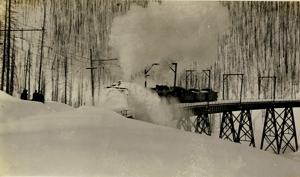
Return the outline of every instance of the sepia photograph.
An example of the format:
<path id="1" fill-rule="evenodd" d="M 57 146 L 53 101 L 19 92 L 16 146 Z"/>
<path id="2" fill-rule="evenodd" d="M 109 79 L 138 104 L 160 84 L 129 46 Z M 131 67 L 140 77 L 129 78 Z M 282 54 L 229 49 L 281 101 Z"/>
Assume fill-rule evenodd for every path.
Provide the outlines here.
<path id="1" fill-rule="evenodd" d="M 299 131 L 300 127 L 300 1 L 225 1 L 181 0 L 0 0 L 0 176 L 71 176 L 130 177 L 267 177 L 300 177 Z"/>

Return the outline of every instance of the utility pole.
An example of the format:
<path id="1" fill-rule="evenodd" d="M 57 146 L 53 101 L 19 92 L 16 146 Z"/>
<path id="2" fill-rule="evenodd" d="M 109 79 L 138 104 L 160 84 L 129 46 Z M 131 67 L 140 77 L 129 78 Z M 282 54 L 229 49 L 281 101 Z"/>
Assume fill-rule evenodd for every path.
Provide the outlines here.
<path id="1" fill-rule="evenodd" d="M 188 87 L 188 77 L 196 70 L 186 70 L 186 91 Z M 189 71 L 189 75 L 188 73 Z"/>
<path id="2" fill-rule="evenodd" d="M 96 67 L 93 67 L 92 54 L 92 49 L 90 49 L 90 68 L 86 68 L 86 69 L 90 69 L 91 71 L 91 78 L 92 92 L 92 106 L 96 105 L 94 103 L 94 80 L 93 69 L 96 69 Z"/>
<path id="3" fill-rule="evenodd" d="M 145 89 L 147 86 L 147 77 L 148 75 L 147 74 L 154 65 L 159 65 L 159 63 L 153 63 L 149 69 L 147 71 L 146 67 L 144 71 L 145 79 Z"/>
<path id="4" fill-rule="evenodd" d="M 31 47 L 30 45 L 28 52 L 28 90 L 29 96 L 31 92 L 30 91 L 30 78 L 31 64 L 31 55 L 30 51 Z"/>
<path id="5" fill-rule="evenodd" d="M 25 78 L 24 87 L 26 90 L 27 83 L 27 79 L 28 67 L 29 59 L 29 55 L 27 55 L 27 59 L 25 54 L 25 56 L 25 63 L 26 61 L 25 70 Z M 29 49 L 28 52 L 29 54 Z"/>
<path id="6" fill-rule="evenodd" d="M 8 4 L 8 0 L 6 0 L 5 12 L 4 27 L 4 41 L 3 45 L 4 43 L 3 50 L 3 60 L 2 58 L 3 62 L 2 67 L 1 84 L 1 90 L 4 91 L 4 79 L 5 71 L 6 65 L 5 67 L 6 61 L 6 48 L 7 36 L 6 34 L 7 30 L 6 32 L 7 24 L 7 14 Z"/>
<path id="7" fill-rule="evenodd" d="M 210 80 L 211 76 L 211 70 L 203 70 L 203 71 L 208 78 L 208 87 L 210 90 L 211 84 L 210 82 L 212 81 L 210 81 L 211 79 Z"/>
<path id="8" fill-rule="evenodd" d="M 42 62 L 43 58 L 43 49 L 44 41 L 45 27 L 46 11 L 46 7 L 45 0 L 44 1 L 44 17 L 43 22 L 42 33 L 42 37 L 41 50 L 40 63 L 39 72 L 38 87 L 38 91 L 40 91 L 41 79 Z"/>
<path id="9" fill-rule="evenodd" d="M 91 69 L 91 77 L 92 93 L 92 104 L 94 107 L 94 76 L 93 69 L 97 69 L 97 67 L 93 67 L 93 62 L 96 61 L 101 62 L 114 60 L 118 60 L 117 58 L 107 59 L 101 59 L 93 60 L 92 57 L 92 49 L 90 49 L 90 67 L 85 69 Z M 104 71 L 104 66 L 103 68 L 103 73 Z M 99 82 L 99 86 L 100 88 L 100 84 Z M 99 81 L 100 83 L 100 78 Z"/>
<path id="10" fill-rule="evenodd" d="M 267 80 L 272 79 L 273 81 L 273 101 L 275 101 L 276 89 L 276 76 L 259 76 L 258 79 L 258 99 L 260 99 L 261 84 L 261 80 L 264 79 L 269 79 Z"/>
<path id="11" fill-rule="evenodd" d="M 101 62 L 103 62 L 115 60 L 118 60 L 118 58 L 111 58 L 109 59 L 102 59 L 92 60 L 92 62 L 100 62 L 99 65 L 103 64 L 105 64 Z M 101 73 L 101 66 L 99 69 L 99 73 L 98 78 L 99 76 L 98 91 L 98 96 L 100 96 L 100 87 Z M 102 67 L 103 75 L 104 76 L 104 66 Z M 103 79 L 103 84 L 104 82 L 104 78 Z"/>
<path id="12" fill-rule="evenodd" d="M 171 66 L 170 68 L 174 73 L 174 90 L 176 86 L 177 69 L 177 63 L 172 63 L 172 65 L 175 65 L 175 69 L 174 70 Z"/>
<path id="13" fill-rule="evenodd" d="M 10 45 L 11 31 L 10 32 L 11 28 L 11 0 L 9 0 L 8 7 L 8 32 L 7 36 L 8 35 L 7 39 L 8 41 L 7 46 L 8 44 L 7 49 L 7 59 L 6 64 L 7 64 L 6 68 L 7 66 L 6 81 L 6 93 L 9 94 L 10 92 L 10 84 L 9 86 L 10 82 L 8 81 L 10 81 L 9 77 L 10 69 L 10 47 L 11 43 Z"/>

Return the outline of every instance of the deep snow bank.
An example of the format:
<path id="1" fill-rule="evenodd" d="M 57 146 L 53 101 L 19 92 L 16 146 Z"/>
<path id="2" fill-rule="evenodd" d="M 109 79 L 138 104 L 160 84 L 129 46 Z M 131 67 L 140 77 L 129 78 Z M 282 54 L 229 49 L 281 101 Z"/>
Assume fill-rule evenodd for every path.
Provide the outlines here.
<path id="1" fill-rule="evenodd" d="M 14 120 L 10 127 L 6 124 L 0 124 L 0 174 L 5 175 L 20 175 L 24 176 L 43 175 L 87 175 L 110 176 L 213 176 L 228 176 L 232 177 L 249 176 L 300 176 L 299 163 L 280 156 L 242 145 L 206 136 L 155 125 L 140 121 L 125 118 L 108 109 L 84 106 L 79 108 L 75 111 L 64 112 L 39 116 L 32 116 L 26 119 Z"/>
<path id="2" fill-rule="evenodd" d="M 12 97 L 4 92 L 0 90 L 0 122 L 3 123 L 9 121 L 7 120 L 12 120 L 19 119 L 34 115 L 49 114 L 55 112 L 51 108 L 47 107 L 42 103 L 33 101 L 27 101 Z"/>
<path id="3" fill-rule="evenodd" d="M 75 110 L 75 108 L 73 108 L 67 105 L 61 103 L 53 102 L 45 102 L 45 104 L 41 103 L 42 102 L 30 101 L 22 100 L 18 98 L 15 98 L 9 95 L 2 91 L 0 91 L 0 123 L 3 123 L 8 121 L 13 120 L 29 117 L 35 115 L 40 115 L 58 112 Z"/>
<path id="4" fill-rule="evenodd" d="M 70 106 L 63 103 L 56 102 L 52 101 L 47 101 L 46 100 L 45 105 L 50 108 L 56 112 L 61 112 L 70 111 L 74 111 L 75 109 L 75 108 Z"/>

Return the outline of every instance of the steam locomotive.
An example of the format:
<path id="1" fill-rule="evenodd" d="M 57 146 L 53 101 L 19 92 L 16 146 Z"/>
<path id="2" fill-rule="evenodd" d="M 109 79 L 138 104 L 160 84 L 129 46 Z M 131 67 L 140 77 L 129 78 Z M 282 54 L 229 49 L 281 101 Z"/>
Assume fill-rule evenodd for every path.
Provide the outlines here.
<path id="1" fill-rule="evenodd" d="M 164 98 L 170 103 L 174 101 L 182 103 L 203 102 L 212 101 L 217 101 L 218 97 L 218 92 L 213 91 L 211 88 L 205 88 L 200 90 L 196 89 L 187 89 L 187 90 L 181 87 L 169 87 L 165 85 L 156 85 L 156 87 L 155 88 L 151 88 L 152 91 L 157 93 L 161 98 Z"/>

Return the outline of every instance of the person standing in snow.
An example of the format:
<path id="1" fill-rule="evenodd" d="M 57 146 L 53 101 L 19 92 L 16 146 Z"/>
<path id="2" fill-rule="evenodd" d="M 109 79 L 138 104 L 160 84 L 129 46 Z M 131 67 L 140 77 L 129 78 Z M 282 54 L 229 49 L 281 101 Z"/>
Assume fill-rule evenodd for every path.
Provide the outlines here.
<path id="1" fill-rule="evenodd" d="M 21 99 L 23 100 L 27 100 L 27 91 L 28 90 L 24 89 L 22 94 L 21 95 Z"/>
<path id="2" fill-rule="evenodd" d="M 38 96 L 38 101 L 39 101 L 43 103 L 44 103 L 44 96 L 42 92 L 40 90 Z"/>
<path id="3" fill-rule="evenodd" d="M 32 101 L 38 101 L 38 94 L 36 89 L 35 92 L 34 91 Z"/>
<path id="4" fill-rule="evenodd" d="M 120 79 L 117 83 L 117 86 L 119 86 L 123 83 L 122 82 Z"/>

